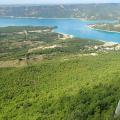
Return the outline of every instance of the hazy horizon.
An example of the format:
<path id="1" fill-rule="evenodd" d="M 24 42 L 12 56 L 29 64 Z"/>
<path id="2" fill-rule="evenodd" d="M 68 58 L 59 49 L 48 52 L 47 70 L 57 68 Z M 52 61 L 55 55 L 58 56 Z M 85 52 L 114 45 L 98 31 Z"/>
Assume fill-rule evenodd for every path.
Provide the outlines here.
<path id="1" fill-rule="evenodd" d="M 10 0 L 3 0 L 5 1 L 1 1 L 0 4 L 1 5 L 19 5 L 28 4 L 32 4 L 37 5 L 37 4 L 41 5 L 44 4 L 42 5 L 47 4 L 51 5 L 58 4 L 92 4 L 96 3 L 94 4 L 105 3 L 120 3 L 120 0 L 113 0 L 115 1 L 111 0 L 80 0 L 82 1 L 76 0 L 58 0 L 54 1 L 50 0 L 36 0 L 36 3 L 35 0 L 23 0 L 25 1 L 21 0 L 14 0 L 16 1 Z"/>

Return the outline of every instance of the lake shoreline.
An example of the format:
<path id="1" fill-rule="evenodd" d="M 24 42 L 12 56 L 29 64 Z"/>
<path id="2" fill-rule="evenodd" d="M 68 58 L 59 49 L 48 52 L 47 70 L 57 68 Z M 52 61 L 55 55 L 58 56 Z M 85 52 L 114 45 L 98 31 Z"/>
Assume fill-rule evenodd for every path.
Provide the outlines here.
<path id="1" fill-rule="evenodd" d="M 95 29 L 93 30 L 99 31 L 111 33 L 119 33 L 120 35 L 120 32 L 116 31 L 112 31 L 99 29 L 95 28 L 94 27 L 93 25 L 89 25 L 87 26 L 91 29 Z"/>
<path id="2" fill-rule="evenodd" d="M 64 18 L 57 18 L 49 17 L 51 18 L 38 17 L 25 17 L 17 16 L 19 17 L 11 16 L 0 16 L 0 18 L 12 18 L 10 19 L 14 18 L 18 19 L 16 18 L 21 19 L 54 19 L 52 20 L 57 19 L 62 19 L 60 20 L 64 19 L 62 20 L 67 19 L 75 20 L 76 19 L 76 20 L 85 21 L 115 21 L 116 22 L 118 20 L 106 20 L 108 19 L 104 20 L 100 19 L 102 20 L 95 19 L 91 20 L 93 19 L 88 20 L 90 19 L 79 18 L 73 18 L 75 17 L 67 18 L 62 17 Z"/>
<path id="3" fill-rule="evenodd" d="M 88 21 L 86 19 L 76 18 L 49 18 L 37 17 L 23 17 L 17 16 L 19 17 L 11 16 L 0 16 L 0 18 L 12 18 L 10 19 L 14 18 L 18 18 L 23 19 L 21 18 L 26 19 L 24 18 L 29 19 L 75 19 L 83 21 Z"/>
<path id="4" fill-rule="evenodd" d="M 62 34 L 63 36 L 62 40 L 63 39 L 71 39 L 76 37 L 73 35 L 67 34 L 60 32 L 58 32 L 54 30 L 52 31 L 59 34 Z"/>
<path id="5" fill-rule="evenodd" d="M 74 38 L 72 37 L 78 38 L 82 38 L 86 39 L 95 40 L 102 41 L 100 40 L 107 42 L 111 42 L 120 43 L 120 33 L 117 32 L 113 32 L 115 33 L 113 36 L 112 32 L 113 33 L 112 31 L 108 31 L 99 30 L 95 29 L 99 32 L 94 31 L 96 30 L 92 28 L 89 26 L 99 22 L 108 22 L 106 21 L 90 21 L 82 20 L 79 18 L 47 18 L 29 17 L 11 17 L 11 18 L 7 16 L 3 18 L 1 15 L 0 23 L 0 27 L 17 26 L 47 26 L 51 27 L 56 26 L 57 28 L 53 30 L 58 33 L 63 34 L 63 37 L 68 38 Z M 101 32 L 98 31 L 103 31 L 103 33 Z M 111 34 L 109 34 L 109 32 L 111 32 Z M 91 30 L 92 29 L 94 30 Z"/>

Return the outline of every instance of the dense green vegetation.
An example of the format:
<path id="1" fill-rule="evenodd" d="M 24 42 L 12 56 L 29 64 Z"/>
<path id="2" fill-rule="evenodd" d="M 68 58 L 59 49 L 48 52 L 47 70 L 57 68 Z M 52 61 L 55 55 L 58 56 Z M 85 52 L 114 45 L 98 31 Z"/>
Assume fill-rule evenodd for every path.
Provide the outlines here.
<path id="1" fill-rule="evenodd" d="M 27 5 L 21 6 L 17 5 L 13 6 L 0 6 L 0 16 L 6 16 L 23 17 L 32 17 L 49 18 L 79 18 L 83 19 L 92 20 L 109 19 L 111 20 L 116 19 L 120 19 L 119 17 L 120 15 L 120 3 L 114 4 L 110 3 L 112 4 L 85 4 L 67 5 L 29 5 L 31 6 Z"/>
<path id="2" fill-rule="evenodd" d="M 22 27 L 16 27 L 12 28 L 13 33 L 14 35 L 9 34 L 6 32 L 0 35 L 0 100 L 0 120 L 114 120 L 114 113 L 118 102 L 120 98 L 120 86 L 119 88 L 120 80 L 120 56 L 119 51 L 103 52 L 99 52 L 92 48 L 96 45 L 98 46 L 104 43 L 96 41 L 75 38 L 63 39 L 62 34 L 60 39 L 58 36 L 60 34 L 45 30 L 49 28 L 41 28 L 37 29 L 37 30 L 42 30 L 42 32 L 34 32 L 30 33 L 29 30 L 36 30 L 36 29 L 31 27 Z M 10 64 L 14 64 L 15 60 L 26 57 L 26 55 L 29 59 L 43 55 L 46 59 L 42 60 L 24 61 L 24 62 L 28 63 L 22 66 L 17 66 L 18 62 L 15 66 L 11 67 L 6 65 L 7 61 L 11 61 Z M 20 32 L 25 31 L 23 30 L 27 31 L 27 35 L 23 33 L 24 34 L 18 34 L 15 32 Z M 5 32 L 2 30 L 9 31 L 10 27 L 2 29 L 1 34 Z M 96 53 L 97 51 L 97 55 L 93 56 L 89 53 Z M 56 45 L 57 47 L 50 47 Z"/>
<path id="3" fill-rule="evenodd" d="M 103 54 L 94 57 L 90 56 L 82 57 L 71 56 L 58 57 L 40 64 L 19 68 L 0 68 L 0 111 L 0 119 L 3 120 L 63 120 L 113 120 L 114 113 L 120 94 L 120 86 L 119 88 L 120 80 L 120 63 L 119 61 L 120 57 L 119 52 L 115 52 L 107 54 Z M 66 61 L 65 57 L 68 59 Z"/>

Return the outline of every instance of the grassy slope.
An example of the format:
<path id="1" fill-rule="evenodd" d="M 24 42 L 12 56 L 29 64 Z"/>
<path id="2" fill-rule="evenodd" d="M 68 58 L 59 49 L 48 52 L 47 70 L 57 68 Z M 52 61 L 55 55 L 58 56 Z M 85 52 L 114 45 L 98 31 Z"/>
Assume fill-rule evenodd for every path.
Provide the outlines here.
<path id="1" fill-rule="evenodd" d="M 55 59 L 44 62 L 40 64 L 21 68 L 0 68 L 0 104 L 1 102 L 0 109 L 0 120 L 60 120 L 111 120 L 120 95 L 120 61 L 119 63 L 120 57 L 119 52 L 115 52 L 107 54 L 102 54 L 98 56 L 93 57 L 93 56 L 76 57 L 66 56 L 67 60 L 62 57 L 55 58 Z"/>
<path id="2" fill-rule="evenodd" d="M 115 108 L 119 99 L 120 94 L 119 81 L 120 65 L 119 61 L 120 57 L 119 52 L 112 52 L 108 54 L 101 54 L 93 57 L 88 53 L 94 53 L 97 51 L 93 49 L 89 50 L 88 48 L 97 45 L 104 44 L 101 42 L 75 38 L 73 39 L 59 40 L 57 33 L 49 32 L 44 32 L 40 33 L 34 33 L 28 34 L 27 40 L 25 41 L 25 35 L 15 35 L 11 36 L 7 35 L 0 36 L 0 59 L 2 62 L 6 60 L 6 63 L 13 59 L 17 60 L 23 57 L 28 54 L 28 49 L 35 48 L 41 46 L 61 45 L 63 47 L 59 47 L 52 49 L 46 49 L 34 51 L 29 54 L 31 59 L 38 55 L 46 55 L 45 60 L 41 61 L 28 62 L 24 67 L 12 68 L 0 68 L 0 120 L 94 120 L 100 120 L 98 119 L 107 120 L 112 119 Z M 24 31 L 24 26 L 22 27 L 13 27 L 11 32 L 18 31 Z M 35 29 L 48 29 L 46 28 L 39 28 L 26 27 L 25 29 L 31 30 Z M 1 32 L 7 31 L 8 33 L 12 27 L 7 28 L 3 28 Z M 81 56 L 81 54 L 87 54 L 87 56 Z"/>

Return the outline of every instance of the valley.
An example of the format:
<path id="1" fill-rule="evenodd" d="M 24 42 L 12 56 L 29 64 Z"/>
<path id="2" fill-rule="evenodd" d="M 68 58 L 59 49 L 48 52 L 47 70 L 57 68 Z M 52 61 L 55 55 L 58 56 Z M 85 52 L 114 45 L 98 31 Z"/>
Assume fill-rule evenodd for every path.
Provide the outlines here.
<path id="1" fill-rule="evenodd" d="M 120 118 L 119 108 L 120 92 L 120 32 L 119 18 L 120 14 L 120 4 L 115 4 L 111 3 L 109 4 L 95 4 L 51 5 L 6 5 L 0 6 L 0 120 L 119 120 Z"/>

